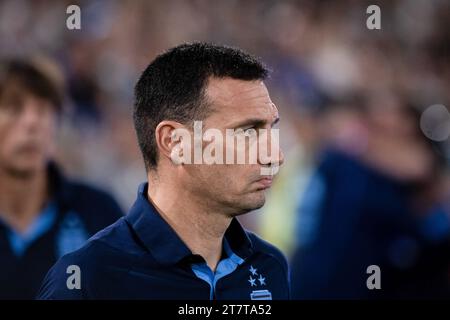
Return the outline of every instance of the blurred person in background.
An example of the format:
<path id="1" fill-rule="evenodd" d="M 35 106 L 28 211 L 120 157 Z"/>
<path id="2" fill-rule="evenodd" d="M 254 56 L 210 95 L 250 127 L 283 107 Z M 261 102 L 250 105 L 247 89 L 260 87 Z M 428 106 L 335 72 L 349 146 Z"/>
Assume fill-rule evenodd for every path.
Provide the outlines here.
<path id="1" fill-rule="evenodd" d="M 442 155 L 425 138 L 420 131 L 418 112 L 404 95 L 393 92 L 379 92 L 343 102 L 331 112 L 326 130 L 328 146 L 322 151 L 318 166 L 303 196 L 303 201 L 298 209 L 297 247 L 291 261 L 293 299 L 418 298 L 450 297 L 449 265 L 450 251 L 450 219 L 448 203 L 449 185 Z M 369 290 L 366 283 L 370 275 L 366 271 L 370 265 L 378 265 L 381 271 L 381 290 Z"/>
<path id="2" fill-rule="evenodd" d="M 106 193 L 89 186 L 66 179 L 53 159 L 55 152 L 55 141 L 59 119 L 62 107 L 62 86 L 55 67 L 46 60 L 0 60 L 0 262 L 0 299 L 33 299 L 46 273 L 58 258 L 80 247 L 94 233 L 112 223 L 123 214 L 114 199 Z"/>

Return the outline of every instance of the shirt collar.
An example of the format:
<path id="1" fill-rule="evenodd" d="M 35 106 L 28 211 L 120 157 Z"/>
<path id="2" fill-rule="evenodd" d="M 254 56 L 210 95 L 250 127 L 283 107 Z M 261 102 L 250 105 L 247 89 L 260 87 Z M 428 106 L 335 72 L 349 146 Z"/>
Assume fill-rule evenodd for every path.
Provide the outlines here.
<path id="1" fill-rule="evenodd" d="M 164 265 L 172 265 L 177 263 L 185 258 L 193 255 L 191 251 L 170 226 L 160 215 L 152 204 L 148 201 L 147 197 L 148 183 L 144 183 L 139 186 L 137 198 L 134 204 L 125 218 L 139 239 L 145 247 L 155 258 L 160 263 Z M 235 217 L 226 232 L 225 237 L 232 250 L 240 257 L 244 259 L 251 255 L 252 251 L 252 243 L 246 232 L 242 227 Z"/>

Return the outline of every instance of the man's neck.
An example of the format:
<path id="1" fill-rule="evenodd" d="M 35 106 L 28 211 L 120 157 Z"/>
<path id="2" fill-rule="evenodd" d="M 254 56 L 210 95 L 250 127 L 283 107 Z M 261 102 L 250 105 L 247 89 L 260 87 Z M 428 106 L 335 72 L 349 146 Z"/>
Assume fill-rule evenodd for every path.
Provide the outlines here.
<path id="1" fill-rule="evenodd" d="M 200 254 L 205 260 L 208 265 L 214 272 L 222 254 L 222 245 L 224 235 L 233 218 L 219 212 L 213 212 L 204 206 L 208 201 L 199 199 L 184 189 L 177 186 L 149 180 L 149 187 L 147 196 L 163 218 L 174 230 L 177 234 L 194 254 Z"/>
<path id="2" fill-rule="evenodd" d="M 0 217 L 13 229 L 20 233 L 24 233 L 40 212 L 47 201 L 48 195 L 47 176 L 45 171 L 40 172 L 27 176 L 16 176 L 0 169 Z"/>

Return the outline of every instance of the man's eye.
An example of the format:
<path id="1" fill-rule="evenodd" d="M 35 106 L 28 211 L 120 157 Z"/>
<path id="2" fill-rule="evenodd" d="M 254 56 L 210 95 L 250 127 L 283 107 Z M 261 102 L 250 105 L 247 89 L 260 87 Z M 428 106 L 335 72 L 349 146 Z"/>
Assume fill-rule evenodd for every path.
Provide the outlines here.
<path id="1" fill-rule="evenodd" d="M 255 132 L 255 128 L 254 127 L 251 127 L 243 129 L 243 133 L 246 135 L 247 135 L 251 134 Z"/>
<path id="2" fill-rule="evenodd" d="M 249 136 L 256 135 L 257 133 L 257 131 L 255 127 L 250 127 L 248 128 L 239 128 L 235 130 L 235 135 L 240 136 L 240 135 Z"/>
<path id="3" fill-rule="evenodd" d="M 17 103 L 11 102 L 13 103 L 9 102 L 0 105 L 0 110 L 6 113 L 11 114 L 16 114 L 20 112 L 20 105 Z"/>

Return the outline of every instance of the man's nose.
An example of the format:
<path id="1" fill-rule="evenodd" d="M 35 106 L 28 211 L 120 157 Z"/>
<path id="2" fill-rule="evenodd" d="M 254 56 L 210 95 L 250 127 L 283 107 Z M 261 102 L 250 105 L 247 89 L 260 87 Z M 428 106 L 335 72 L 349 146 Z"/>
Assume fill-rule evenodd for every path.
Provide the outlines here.
<path id="1" fill-rule="evenodd" d="M 280 166 L 284 163 L 284 159 L 285 159 L 284 153 L 281 148 L 280 146 L 279 150 L 279 154 L 278 165 Z"/>
<path id="2" fill-rule="evenodd" d="M 278 150 L 278 152 L 274 152 L 274 153 L 272 156 L 271 154 L 270 163 L 267 164 L 269 165 L 272 166 L 281 166 L 284 162 L 284 154 L 280 147 Z"/>
<path id="3" fill-rule="evenodd" d="M 263 136 L 259 146 L 262 147 L 259 154 L 259 163 L 263 165 L 270 166 L 281 166 L 284 162 L 284 154 L 280 146 L 278 130 L 275 135 L 273 131 L 277 129 L 271 129 L 269 134 Z"/>
<path id="4" fill-rule="evenodd" d="M 40 121 L 40 113 L 37 107 L 30 105 L 25 105 L 20 116 L 20 124 L 24 127 L 31 130 L 35 129 L 38 125 Z"/>

